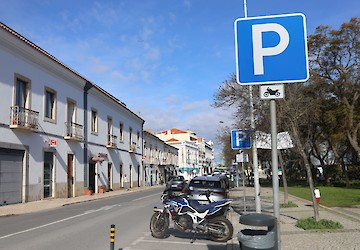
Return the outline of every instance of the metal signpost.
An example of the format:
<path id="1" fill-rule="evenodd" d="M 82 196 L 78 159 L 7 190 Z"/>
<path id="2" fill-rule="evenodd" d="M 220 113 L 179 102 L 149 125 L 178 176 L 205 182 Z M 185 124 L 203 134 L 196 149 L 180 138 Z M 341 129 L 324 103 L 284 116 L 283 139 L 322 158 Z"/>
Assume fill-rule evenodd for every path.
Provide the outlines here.
<path id="1" fill-rule="evenodd" d="M 309 76 L 307 45 L 306 23 L 305 16 L 301 13 L 247 18 L 247 13 L 246 0 L 244 0 L 244 8 L 245 18 L 238 18 L 234 23 L 236 55 L 236 77 L 238 84 L 245 85 L 284 83 L 303 82 L 308 80 Z M 277 94 L 276 89 L 271 87 L 262 92 L 262 98 L 270 99 L 271 133 L 272 167 L 273 193 L 274 215 L 278 220 L 278 226 L 280 217 L 279 198 L 279 186 L 278 169 L 277 146 L 276 109 L 275 98 L 280 98 L 280 93 Z M 277 227 L 278 242 L 277 246 L 280 250 L 280 226 Z"/>
<path id="2" fill-rule="evenodd" d="M 237 159 L 236 159 L 238 163 L 243 162 L 245 162 L 245 154 L 240 150 L 243 149 L 250 149 L 251 147 L 251 142 L 250 131 L 248 130 L 242 130 L 238 129 L 236 130 L 232 130 L 231 133 L 231 139 L 232 149 L 239 149 L 242 154 L 244 155 L 237 155 Z M 246 194 L 245 183 L 244 168 L 244 164 L 242 164 L 242 175 L 243 189 L 244 195 L 243 193 L 244 205 L 244 212 L 246 212 Z M 236 187 L 238 187 L 239 179 L 239 173 L 238 175 L 239 168 L 239 164 L 237 164 L 236 175 L 237 176 L 236 181 Z"/>
<path id="3" fill-rule="evenodd" d="M 241 166 L 242 173 L 242 177 L 243 195 L 243 205 L 244 209 L 243 210 L 245 215 L 246 211 L 246 194 L 245 177 L 245 162 L 249 162 L 249 158 L 247 153 L 246 155 L 243 151 L 240 150 L 240 154 L 237 154 L 236 157 L 237 163 L 242 163 Z"/>

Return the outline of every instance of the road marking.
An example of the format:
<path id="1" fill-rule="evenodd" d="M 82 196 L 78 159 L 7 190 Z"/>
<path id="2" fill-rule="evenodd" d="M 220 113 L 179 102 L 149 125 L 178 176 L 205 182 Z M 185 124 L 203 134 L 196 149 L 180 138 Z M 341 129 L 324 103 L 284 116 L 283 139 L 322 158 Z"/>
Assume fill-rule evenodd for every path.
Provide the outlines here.
<path id="1" fill-rule="evenodd" d="M 153 196 L 157 196 L 162 193 L 157 193 L 155 194 L 154 194 L 142 197 L 132 200 L 133 201 L 137 201 L 148 198 Z"/>
<path id="2" fill-rule="evenodd" d="M 135 240 L 135 241 L 130 244 L 133 245 L 133 246 L 138 244 L 140 242 L 144 240 L 144 237 L 141 237 Z"/>
<path id="3" fill-rule="evenodd" d="M 63 222 L 79 217 L 93 213 L 104 210 L 108 210 L 116 206 L 122 206 L 120 205 L 115 205 L 111 206 L 108 206 L 102 207 L 98 209 L 94 210 L 90 210 L 86 211 L 83 213 L 73 216 L 59 220 L 49 223 L 39 226 L 31 228 L 25 230 L 10 234 L 6 235 L 0 237 L 0 240 L 3 239 L 11 237 L 17 235 L 25 233 L 39 229 L 56 224 Z"/>
<path id="4" fill-rule="evenodd" d="M 162 241 L 154 240 L 148 240 L 144 239 L 144 240 L 141 241 L 144 242 L 158 243 L 156 244 L 160 243 L 177 244 L 190 245 L 189 241 L 184 242 L 178 241 L 172 241 L 160 240 Z M 201 243 L 195 242 L 190 244 L 194 245 L 203 245 L 207 246 L 209 244 L 207 243 Z"/>

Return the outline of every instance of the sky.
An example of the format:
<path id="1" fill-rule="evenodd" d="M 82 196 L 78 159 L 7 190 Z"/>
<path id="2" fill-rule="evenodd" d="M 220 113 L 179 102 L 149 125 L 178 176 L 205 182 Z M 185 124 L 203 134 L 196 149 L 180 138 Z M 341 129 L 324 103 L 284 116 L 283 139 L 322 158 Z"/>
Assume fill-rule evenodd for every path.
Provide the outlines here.
<path id="1" fill-rule="evenodd" d="M 7 25 L 85 77 L 122 101 L 134 112 L 145 120 L 144 128 L 157 132 L 173 128 L 185 130 L 189 129 L 195 132 L 197 136 L 215 142 L 215 158 L 219 159 L 220 146 L 215 138 L 223 126 L 232 126 L 231 110 L 214 109 L 211 105 L 214 101 L 214 94 L 224 80 L 236 71 L 234 33 L 234 20 L 244 17 L 244 0 L 84 0 L 3 0 L 0 10 L 0 21 Z M 360 0 L 355 0 L 247 0 L 247 17 L 294 13 L 303 13 L 306 17 L 308 35 L 313 34 L 318 25 L 328 25 L 336 29 L 343 23 L 360 14 Z"/>

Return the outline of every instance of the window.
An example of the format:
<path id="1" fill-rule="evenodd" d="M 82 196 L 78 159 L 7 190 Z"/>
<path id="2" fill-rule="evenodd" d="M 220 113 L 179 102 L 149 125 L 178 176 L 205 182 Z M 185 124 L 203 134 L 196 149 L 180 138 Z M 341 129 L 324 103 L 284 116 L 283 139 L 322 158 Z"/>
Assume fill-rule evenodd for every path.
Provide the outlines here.
<path id="1" fill-rule="evenodd" d="M 132 145 L 132 129 L 130 126 L 129 131 L 129 144 L 131 148 Z"/>
<path id="2" fill-rule="evenodd" d="M 98 114 L 97 110 L 93 109 L 91 111 L 91 132 L 94 133 L 98 133 Z"/>
<path id="3" fill-rule="evenodd" d="M 123 132 L 124 124 L 122 123 L 120 123 L 120 135 L 119 133 L 120 138 L 119 138 L 122 143 L 124 139 L 124 130 Z"/>
<path id="4" fill-rule="evenodd" d="M 45 108 L 44 115 L 45 119 L 55 120 L 56 118 L 56 92 L 50 89 L 46 88 L 45 91 Z"/>
<path id="5" fill-rule="evenodd" d="M 30 107 L 29 100 L 29 89 L 30 81 L 28 80 L 23 79 L 23 77 L 18 77 L 16 78 L 15 89 L 15 106 L 17 106 L 21 108 L 28 108 Z"/>
<path id="6" fill-rule="evenodd" d="M 137 135 L 137 142 L 136 140 L 137 147 L 140 147 L 140 133 L 138 130 Z"/>
<path id="7" fill-rule="evenodd" d="M 113 118 L 109 117 L 107 118 L 108 124 L 108 133 L 109 135 L 113 135 L 113 132 L 112 119 Z"/>

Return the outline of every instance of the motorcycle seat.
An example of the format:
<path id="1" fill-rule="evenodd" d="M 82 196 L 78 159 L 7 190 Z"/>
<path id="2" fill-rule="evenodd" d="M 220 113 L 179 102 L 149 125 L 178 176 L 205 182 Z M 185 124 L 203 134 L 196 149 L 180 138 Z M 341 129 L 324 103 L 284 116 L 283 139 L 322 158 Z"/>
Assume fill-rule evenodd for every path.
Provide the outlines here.
<path id="1" fill-rule="evenodd" d="M 220 201 L 212 202 L 208 204 L 198 204 L 200 203 L 196 200 L 189 200 L 189 202 L 190 206 L 194 208 L 197 211 L 201 213 L 202 213 L 209 209 L 217 206 L 218 205 L 224 204 L 224 201 Z"/>

